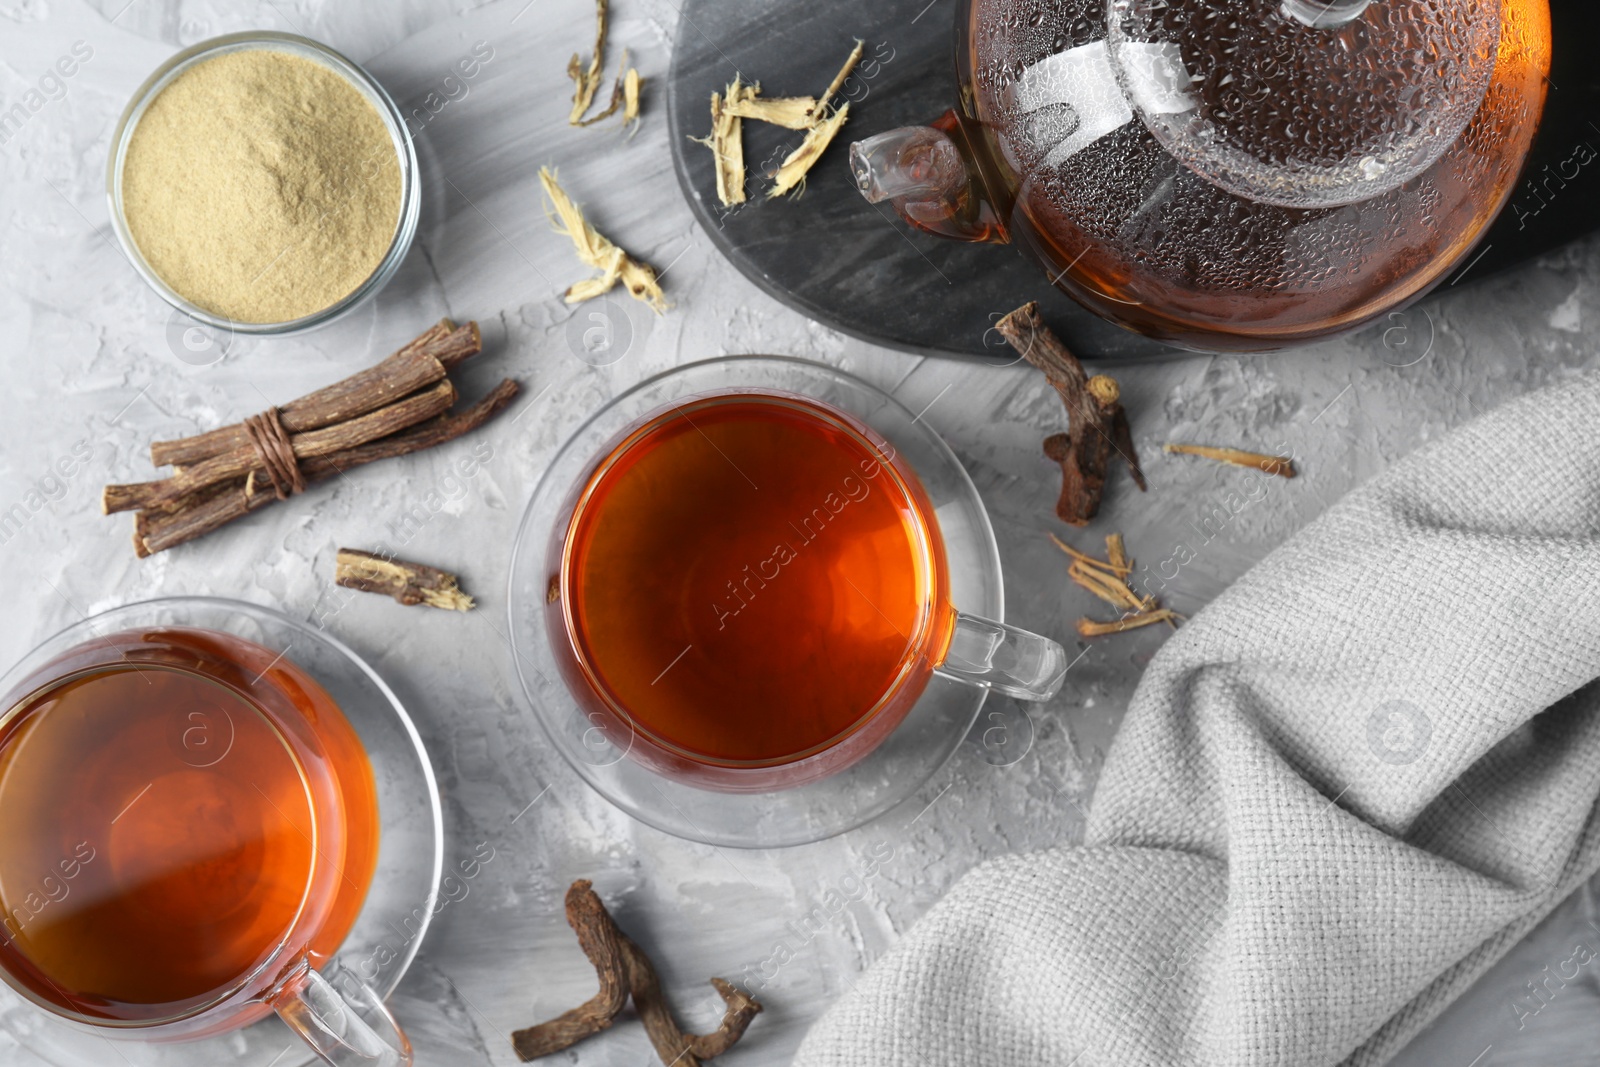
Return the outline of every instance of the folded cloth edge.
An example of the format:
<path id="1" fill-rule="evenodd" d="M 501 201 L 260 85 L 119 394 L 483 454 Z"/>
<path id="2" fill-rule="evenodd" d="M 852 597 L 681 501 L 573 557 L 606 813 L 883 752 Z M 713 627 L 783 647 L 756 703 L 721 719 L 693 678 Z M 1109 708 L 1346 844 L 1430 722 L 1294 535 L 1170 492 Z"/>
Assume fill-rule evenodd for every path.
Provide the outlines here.
<path id="1" fill-rule="evenodd" d="M 796 1062 L 804 1067 L 907 1063 L 1364 1065 L 1384 1061 L 1600 865 L 1594 810 L 1600 770 L 1600 626 L 1584 609 L 1600 586 L 1600 377 L 1589 373 L 1508 404 L 1427 446 L 1361 487 L 1263 561 L 1172 639 L 1147 670 L 1099 782 L 1085 847 L 1000 859 L 973 870 L 809 1033 Z"/>

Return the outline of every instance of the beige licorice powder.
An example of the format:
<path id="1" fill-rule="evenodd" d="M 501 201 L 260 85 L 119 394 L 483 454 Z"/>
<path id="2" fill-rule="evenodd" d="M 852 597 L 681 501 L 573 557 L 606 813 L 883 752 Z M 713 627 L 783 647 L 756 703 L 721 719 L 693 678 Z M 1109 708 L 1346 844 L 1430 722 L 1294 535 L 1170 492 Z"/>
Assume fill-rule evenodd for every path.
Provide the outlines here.
<path id="1" fill-rule="evenodd" d="M 151 102 L 129 139 L 122 180 L 124 214 L 134 242 L 153 270 L 178 294 L 214 314 L 245 323 L 284 323 L 320 311 L 349 294 L 369 278 L 390 249 L 401 212 L 401 178 L 397 154 L 383 119 L 371 103 L 341 75 L 313 61 L 276 50 L 258 49 L 225 54 L 202 62 L 178 76 Z"/>

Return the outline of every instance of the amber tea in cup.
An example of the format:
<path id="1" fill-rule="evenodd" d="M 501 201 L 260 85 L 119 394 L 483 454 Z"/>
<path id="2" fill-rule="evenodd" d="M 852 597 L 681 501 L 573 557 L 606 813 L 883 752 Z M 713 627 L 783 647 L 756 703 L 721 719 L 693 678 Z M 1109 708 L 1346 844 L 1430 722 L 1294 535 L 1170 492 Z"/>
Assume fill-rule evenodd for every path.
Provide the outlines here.
<path id="1" fill-rule="evenodd" d="M 746 391 L 695 398 L 654 414 L 617 440 L 575 495 L 564 538 L 552 549 L 550 601 L 558 662 L 598 729 L 631 757 L 672 778 L 718 790 L 762 791 L 796 785 L 841 770 L 866 754 L 903 720 L 937 668 L 950 667 L 952 644 L 967 619 L 953 609 L 938 522 L 921 484 L 888 442 L 856 419 L 818 401 L 788 394 Z M 971 665 L 951 670 L 981 684 L 1004 685 L 1000 670 Z M 997 624 L 982 623 L 1055 649 L 1055 644 Z M 1031 681 L 1053 692 L 1060 674 Z"/>
<path id="2" fill-rule="evenodd" d="M 375 867 L 379 826 L 373 773 L 360 742 L 331 696 L 283 655 L 230 635 L 187 627 L 117 633 L 70 650 L 32 674 L 7 696 L 0 733 L 0 973 L 34 1002 L 75 1022 L 120 1029 L 165 1028 L 193 1037 L 242 1026 L 277 1009 L 293 1024 L 313 967 L 332 956 L 357 918 Z"/>

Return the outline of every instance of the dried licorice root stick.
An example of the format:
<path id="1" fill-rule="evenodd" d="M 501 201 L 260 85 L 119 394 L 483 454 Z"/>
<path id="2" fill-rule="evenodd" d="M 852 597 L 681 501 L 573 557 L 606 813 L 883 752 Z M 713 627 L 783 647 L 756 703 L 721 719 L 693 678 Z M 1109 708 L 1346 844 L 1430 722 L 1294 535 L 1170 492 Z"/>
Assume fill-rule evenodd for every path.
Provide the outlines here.
<path id="1" fill-rule="evenodd" d="M 626 1003 L 629 993 L 628 972 L 621 947 L 622 936 L 587 879 L 573 882 L 566 895 L 565 908 L 567 921 L 577 935 L 580 947 L 596 969 L 600 989 L 588 1002 L 540 1025 L 519 1031 L 512 1035 L 513 1047 L 523 1062 L 555 1053 L 610 1027 Z"/>
<path id="2" fill-rule="evenodd" d="M 716 166 L 716 188 L 719 202 L 726 207 L 744 203 L 747 199 L 745 190 L 746 172 L 743 154 L 742 121 L 738 106 L 754 98 L 757 88 L 743 85 L 737 74 L 734 81 L 726 87 L 726 94 L 711 93 L 712 131 L 705 139 L 692 139 L 712 149 Z M 805 120 L 809 125 L 809 111 Z"/>
<path id="3" fill-rule="evenodd" d="M 597 0 L 597 23 L 594 50 L 586 67 L 577 53 L 573 53 L 567 69 L 569 78 L 574 82 L 574 98 L 568 124 L 575 126 L 582 125 L 583 116 L 590 108 L 602 80 L 603 58 L 608 31 L 608 0 Z"/>
<path id="4" fill-rule="evenodd" d="M 622 940 L 635 1007 L 657 1054 L 664 1064 L 697 1067 L 701 1060 L 713 1058 L 725 1052 L 740 1039 L 752 1020 L 763 1009 L 759 1002 L 721 978 L 712 978 L 711 982 L 726 1004 L 726 1012 L 718 1030 L 706 1035 L 686 1035 L 679 1028 L 661 991 L 659 979 L 649 958 L 636 944 L 624 936 Z"/>
<path id="5" fill-rule="evenodd" d="M 1069 433 L 1052 435 L 1044 441 L 1044 453 L 1063 467 L 1063 486 L 1056 510 L 1061 520 L 1076 526 L 1086 525 L 1098 511 L 1112 456 L 1123 458 L 1142 492 L 1146 487 L 1116 381 L 1104 374 L 1089 378 L 1078 360 L 1042 321 L 1036 303 L 1031 302 L 1001 318 L 995 328 L 1029 362 L 1043 371 L 1062 399 L 1070 419 Z"/>
<path id="6" fill-rule="evenodd" d="M 1237 466 L 1259 469 L 1264 473 L 1291 479 L 1296 477 L 1296 471 L 1291 458 L 1246 451 L 1229 447 L 1217 447 L 1186 444 L 1169 444 L 1163 446 L 1164 453 L 1193 455 Z"/>
<path id="7" fill-rule="evenodd" d="M 429 565 L 377 555 L 360 550 L 340 548 L 336 556 L 335 583 L 342 587 L 386 595 L 406 606 L 422 604 L 441 609 L 465 612 L 473 609 L 474 599 L 460 590 L 458 576 Z"/>
<path id="8" fill-rule="evenodd" d="M 1136 614 L 1131 614 L 1113 622 L 1100 622 L 1085 618 L 1078 620 L 1076 628 L 1081 637 L 1097 637 L 1120 633 L 1162 622 L 1174 624 L 1179 617 L 1169 609 L 1163 608 Z"/>
<path id="9" fill-rule="evenodd" d="M 326 456 L 378 440 L 441 415 L 452 406 L 456 398 L 455 386 L 448 378 L 383 408 L 332 426 L 285 437 L 292 454 L 287 461 L 297 466 L 300 460 Z M 187 495 L 211 485 L 235 480 L 255 472 L 265 473 L 262 450 L 253 445 L 246 445 L 178 469 L 175 475 L 161 481 L 107 485 L 103 491 L 102 504 L 104 514 L 171 505 Z"/>
<path id="10" fill-rule="evenodd" d="M 137 554 L 142 558 L 187 543 L 278 500 L 272 488 L 253 474 L 241 481 L 217 485 L 188 495 L 170 505 L 142 511 L 137 516 L 134 541 Z M 409 454 L 442 445 L 478 429 L 504 410 L 521 391 L 517 383 L 507 378 L 477 403 L 457 412 L 448 412 L 394 435 L 325 456 L 308 459 L 301 464 L 302 473 L 309 484 L 326 481 L 365 464 Z"/>
<path id="11" fill-rule="evenodd" d="M 287 432 L 297 433 L 333 425 L 384 407 L 444 378 L 453 367 L 482 351 L 482 338 L 476 322 L 458 326 L 445 319 L 381 362 L 329 386 L 279 407 L 279 419 Z M 244 425 L 231 425 L 182 439 L 151 443 L 151 460 L 155 466 L 190 465 L 251 443 Z"/>
<path id="12" fill-rule="evenodd" d="M 842 88 L 861 60 L 866 42 L 857 38 L 854 48 L 833 80 L 819 97 L 809 113 L 811 121 L 805 128 L 806 134 L 801 144 L 787 155 L 772 175 L 773 183 L 767 194 L 768 199 L 779 197 L 799 187 L 803 190 L 806 177 L 817 161 L 829 146 L 848 117 L 850 106 L 848 101 L 835 108 L 830 107 L 833 98 Z"/>
<path id="13" fill-rule="evenodd" d="M 1082 637 L 1095 637 L 1124 632 L 1157 622 L 1166 622 L 1174 628 L 1181 616 L 1160 606 L 1153 595 L 1140 596 L 1129 583 L 1134 563 L 1127 554 L 1125 542 L 1120 532 L 1106 536 L 1107 560 L 1101 560 L 1075 549 L 1051 532 L 1049 539 L 1072 559 L 1067 575 L 1074 583 L 1112 606 L 1123 611 L 1122 617 L 1111 623 L 1081 617 L 1076 626 Z"/>
<path id="14" fill-rule="evenodd" d="M 566 916 L 599 977 L 600 991 L 585 1004 L 544 1023 L 513 1033 L 513 1047 L 523 1062 L 558 1052 L 611 1026 L 629 994 L 656 1051 L 665 1067 L 698 1067 L 701 1061 L 723 1054 L 738 1041 L 763 1005 L 721 978 L 710 979 L 728 1007 L 717 1030 L 705 1035 L 686 1035 L 674 1020 L 649 957 L 619 930 L 588 880 L 578 880 L 567 890 Z"/>

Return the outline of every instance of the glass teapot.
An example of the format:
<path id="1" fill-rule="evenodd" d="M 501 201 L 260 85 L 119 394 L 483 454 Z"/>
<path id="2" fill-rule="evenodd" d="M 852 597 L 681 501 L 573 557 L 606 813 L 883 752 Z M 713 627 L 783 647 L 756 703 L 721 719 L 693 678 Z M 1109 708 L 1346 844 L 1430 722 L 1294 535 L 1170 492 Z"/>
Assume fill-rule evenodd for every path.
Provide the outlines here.
<path id="1" fill-rule="evenodd" d="M 888 199 L 903 218 L 925 231 L 966 240 L 1027 243 L 1056 285 L 1100 316 L 1174 345 L 1205 351 L 1265 351 L 1353 330 L 1423 295 L 1466 255 L 1512 193 L 1541 112 L 1551 51 L 1548 0 L 961 0 L 957 47 L 960 105 L 929 126 L 894 129 L 851 145 L 851 165 L 861 192 L 873 203 Z"/>

